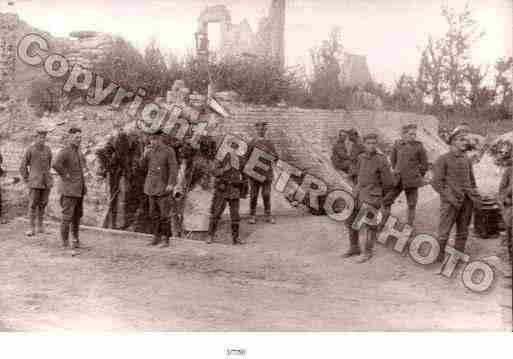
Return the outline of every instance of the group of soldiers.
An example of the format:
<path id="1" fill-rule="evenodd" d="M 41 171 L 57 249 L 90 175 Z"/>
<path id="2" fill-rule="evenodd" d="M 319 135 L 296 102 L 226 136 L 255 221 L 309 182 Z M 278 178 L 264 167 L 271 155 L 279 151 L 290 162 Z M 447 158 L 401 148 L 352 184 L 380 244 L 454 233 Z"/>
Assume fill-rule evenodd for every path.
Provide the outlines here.
<path id="1" fill-rule="evenodd" d="M 152 245 L 169 246 L 170 237 L 181 235 L 181 221 L 183 214 L 183 199 L 189 189 L 199 184 L 207 187 L 211 177 L 215 177 L 213 198 L 211 204 L 207 243 L 213 243 L 222 212 L 229 206 L 230 211 L 232 242 L 240 245 L 240 200 L 250 194 L 250 223 L 256 223 L 256 207 L 259 193 L 262 193 L 266 221 L 272 223 L 270 194 L 273 180 L 273 163 L 269 162 L 269 169 L 263 173 L 264 182 L 248 177 L 243 173 L 244 164 L 238 168 L 233 168 L 228 154 L 221 162 L 215 159 L 215 142 L 210 136 L 202 136 L 197 150 L 184 142 L 179 144 L 160 130 L 152 134 L 126 133 L 120 124 L 116 133 L 97 153 L 102 168 L 100 175 L 108 179 L 110 190 L 110 226 L 117 228 L 117 205 L 121 192 L 125 192 L 123 228 L 145 216 L 149 218 L 149 232 L 153 234 Z M 356 130 L 341 131 L 332 153 L 332 163 L 353 186 L 356 205 L 353 214 L 347 221 L 350 246 L 344 257 L 360 256 L 358 262 L 365 262 L 372 258 L 378 231 L 382 229 L 391 211 L 391 207 L 401 193 L 405 192 L 407 203 L 407 224 L 414 225 L 419 188 L 428 183 L 425 176 L 429 169 L 425 147 L 416 139 L 417 125 L 410 124 L 402 127 L 402 138 L 394 143 L 389 158 L 378 150 L 378 135 L 374 133 L 367 134 L 361 138 Z M 80 148 L 82 132 L 80 128 L 69 128 L 68 144 L 52 159 L 52 150 L 45 144 L 47 131 L 38 129 L 35 143 L 27 149 L 20 166 L 20 173 L 29 190 L 29 236 L 45 232 L 43 218 L 53 181 L 50 172 L 52 167 L 60 178 L 60 203 L 62 208 L 61 237 L 64 246 L 69 247 L 69 234 L 71 230 L 73 248 L 80 248 L 79 231 L 80 221 L 83 214 L 83 199 L 87 192 L 84 174 L 86 163 Z M 438 260 L 443 263 L 451 229 L 457 227 L 453 246 L 461 252 L 465 251 L 473 209 L 482 206 L 482 199 L 477 188 L 471 160 L 467 157 L 469 128 L 460 125 L 452 131 L 449 137 L 450 151 L 440 156 L 433 165 L 431 185 L 440 197 L 440 214 L 438 237 L 441 249 Z M 504 218 L 510 260 L 512 255 L 512 171 L 511 146 L 500 154 L 509 161 L 501 181 L 497 199 Z M 382 210 L 383 219 L 380 224 L 367 226 L 367 238 L 363 252 L 360 247 L 359 232 L 352 227 L 353 220 L 364 203 Z M 266 136 L 267 124 L 260 122 L 256 124 L 257 136 L 249 143 L 248 158 L 255 147 L 278 157 L 275 146 Z M 185 180 L 178 184 L 179 166 L 185 168 Z M 121 190 L 121 178 L 125 179 L 125 190 Z"/>
<path id="2" fill-rule="evenodd" d="M 109 187 L 108 215 L 104 223 L 105 227 L 125 229 L 133 224 L 135 230 L 152 233 L 151 245 L 169 246 L 171 237 L 182 235 L 181 221 L 183 217 L 183 200 L 188 190 L 199 184 L 208 187 L 210 178 L 215 177 L 213 187 L 214 191 L 211 204 L 207 243 L 214 242 L 218 223 L 227 205 L 230 209 L 232 244 L 243 244 L 239 234 L 240 212 L 240 200 L 250 192 L 250 223 L 256 223 L 257 196 L 262 192 L 266 221 L 272 223 L 270 194 L 273 177 L 272 168 L 264 174 L 265 178 L 263 182 L 248 178 L 243 172 L 243 166 L 238 169 L 231 167 L 229 154 L 221 161 L 215 160 L 216 144 L 213 138 L 207 135 L 201 136 L 197 150 L 186 141 L 179 142 L 161 130 L 153 133 L 145 133 L 141 130 L 125 131 L 121 122 L 117 122 L 115 132 L 104 145 L 95 152 L 100 164 L 99 176 L 107 180 Z M 77 127 L 70 127 L 66 146 L 53 158 L 51 150 L 46 143 L 47 131 L 41 128 L 36 131 L 36 140 L 26 151 L 20 166 L 20 173 L 29 190 L 29 228 L 27 237 L 45 233 L 43 218 L 53 184 L 51 168 L 58 174 L 59 182 L 60 204 L 62 208 L 60 235 L 64 247 L 70 247 L 70 231 L 72 249 L 80 248 L 79 229 L 83 211 L 83 203 L 87 190 L 84 174 L 86 167 L 85 158 L 80 148 L 83 131 Z M 261 122 L 256 124 L 258 136 L 249 144 L 250 151 L 256 147 L 276 155 L 275 147 L 266 136 L 267 123 Z M 179 176 L 180 165 L 186 170 L 181 182 Z M 123 218 L 118 222 L 118 207 L 122 208 Z"/>
<path id="3" fill-rule="evenodd" d="M 413 124 L 402 126 L 402 138 L 394 143 L 389 159 L 382 153 L 377 150 L 378 137 L 376 133 L 366 134 L 361 141 L 357 130 L 340 131 L 338 142 L 333 146 L 332 159 L 333 164 L 353 186 L 356 203 L 354 214 L 348 220 L 350 246 L 344 257 L 360 256 L 358 262 L 362 263 L 371 259 L 378 231 L 383 228 L 391 212 L 391 207 L 401 193 L 405 192 L 407 204 L 407 222 L 410 226 L 414 225 L 416 208 L 418 200 L 418 189 L 428 183 L 425 176 L 429 169 L 426 151 L 422 143 L 416 139 L 417 126 Z M 473 209 L 482 207 L 482 199 L 477 188 L 471 161 L 466 154 L 469 148 L 468 136 L 470 132 L 468 126 L 457 126 L 448 137 L 451 150 L 437 159 L 432 167 L 433 176 L 431 184 L 440 197 L 440 216 L 438 234 L 440 249 L 439 263 L 445 260 L 445 251 L 452 228 L 456 226 L 454 249 L 464 252 L 468 236 Z M 510 159 L 509 165 L 502 177 L 498 199 L 505 223 L 509 257 L 512 258 L 512 172 Z M 359 208 L 366 203 L 382 211 L 383 219 L 379 225 L 368 226 L 365 247 L 362 254 L 359 242 L 359 232 L 351 227 Z M 511 148 L 502 156 L 511 159 Z"/>

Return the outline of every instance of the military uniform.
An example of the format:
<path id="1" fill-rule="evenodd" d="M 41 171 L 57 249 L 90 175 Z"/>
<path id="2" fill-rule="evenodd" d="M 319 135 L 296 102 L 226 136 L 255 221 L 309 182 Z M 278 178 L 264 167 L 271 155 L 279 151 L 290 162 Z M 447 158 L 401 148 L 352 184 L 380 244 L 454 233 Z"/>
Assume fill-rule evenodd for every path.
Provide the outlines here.
<path id="1" fill-rule="evenodd" d="M 349 149 L 347 148 L 346 141 L 342 141 L 339 139 L 333 148 L 331 158 L 334 168 L 347 174 L 352 183 L 355 184 L 357 179 L 356 166 L 357 161 L 358 157 L 364 150 L 362 145 L 358 141 L 354 142 L 351 142 L 352 144 Z"/>
<path id="2" fill-rule="evenodd" d="M 114 136 L 110 137 L 105 146 L 97 150 L 96 153 L 100 163 L 102 177 L 107 177 L 109 185 L 109 193 L 112 204 L 110 214 L 110 228 L 117 228 L 117 217 L 118 203 L 120 203 L 124 217 L 122 223 L 125 228 L 129 223 L 126 196 L 131 192 L 121 193 L 121 181 L 123 177 L 126 183 L 130 183 L 132 178 L 131 151 L 129 139 L 126 133 L 122 132 Z"/>
<path id="3" fill-rule="evenodd" d="M 217 163 L 212 172 L 216 178 L 214 186 L 214 194 L 210 211 L 211 217 L 209 227 L 209 242 L 211 242 L 215 234 L 219 220 L 228 203 L 230 209 L 231 227 L 233 244 L 242 243 L 239 238 L 240 206 L 240 198 L 246 197 L 245 189 L 246 179 L 240 170 L 231 167 L 227 169 L 229 165 L 229 156 L 226 156 L 222 163 Z"/>
<path id="4" fill-rule="evenodd" d="M 168 245 L 171 234 L 172 236 L 170 222 L 170 213 L 173 199 L 171 193 L 166 191 L 167 186 L 175 186 L 178 172 L 178 167 L 174 150 L 168 146 L 161 143 L 154 146 L 150 147 L 144 155 L 141 164 L 142 168 L 146 170 L 147 174 L 144 186 L 144 192 L 148 197 L 149 211 L 152 223 L 152 230 L 154 237 L 152 244 L 157 245 L 161 240 L 162 235 L 164 238 L 164 245 Z"/>
<path id="5" fill-rule="evenodd" d="M 68 145 L 59 152 L 56 157 L 52 166 L 60 178 L 59 192 L 61 196 L 60 201 L 62 209 L 61 236 L 64 246 L 68 246 L 68 241 L 70 226 L 73 239 L 73 247 L 79 247 L 79 231 L 80 221 L 83 215 L 83 199 L 87 192 L 84 176 L 85 159 L 79 148 L 74 145 Z"/>
<path id="6" fill-rule="evenodd" d="M 390 160 L 395 174 L 395 184 L 392 190 L 388 193 L 384 203 L 385 207 L 391 207 L 398 196 L 403 190 L 406 196 L 408 208 L 408 224 L 413 225 L 415 215 L 415 211 L 418 199 L 418 188 L 424 185 L 423 179 L 428 169 L 428 164 L 427 155 L 423 144 L 419 141 L 413 141 L 397 140 L 392 149 Z"/>
<path id="7" fill-rule="evenodd" d="M 265 158 L 261 158 L 260 161 L 270 167 L 266 172 L 261 169 L 256 170 L 265 177 L 263 183 L 250 177 L 250 213 L 253 223 L 256 213 L 256 209 L 258 200 L 258 196 L 261 190 L 264 207 L 264 212 L 268 220 L 271 221 L 271 189 L 273 181 L 273 172 L 272 163 Z M 272 155 L 277 159 L 278 157 L 276 149 L 273 143 L 268 138 L 256 138 L 251 141 L 248 147 L 248 156 L 251 156 L 252 151 L 257 148 L 267 153 Z"/>
<path id="8" fill-rule="evenodd" d="M 434 164 L 432 186 L 440 196 L 440 218 L 438 235 L 441 248 L 441 255 L 440 260 L 442 260 L 452 227 L 456 224 L 455 249 L 464 252 L 474 203 L 480 203 L 481 199 L 477 190 L 471 162 L 464 153 L 453 148 L 450 152 L 440 156 Z"/>
<path id="9" fill-rule="evenodd" d="M 346 223 L 349 230 L 350 242 L 350 248 L 344 257 L 360 254 L 359 237 L 359 232 L 351 227 L 356 218 L 361 206 L 365 203 L 372 206 L 377 210 L 381 207 L 384 199 L 393 186 L 393 178 L 389 163 L 387 159 L 384 155 L 377 152 L 370 153 L 364 152 L 358 156 L 357 164 L 355 169 L 357 174 L 357 183 L 353 191 L 353 196 L 355 200 L 355 208 L 352 214 Z M 368 226 L 367 231 L 367 239 L 365 247 L 365 260 L 371 257 L 373 249 L 376 239 L 378 226 Z"/>
<path id="10" fill-rule="evenodd" d="M 0 185 L 0 218 L 1 218 L 3 214 L 2 207 L 2 190 Z M 1 166 L 2 166 L 3 160 L 3 158 L 0 152 L 0 179 L 4 174 L 4 172 Z"/>
<path id="11" fill-rule="evenodd" d="M 19 171 L 21 176 L 29 188 L 29 217 L 31 228 L 29 235 L 33 235 L 36 224 L 36 215 L 37 217 L 37 225 L 39 233 L 44 233 L 43 220 L 45 209 L 47 205 L 50 192 L 53 185 L 53 181 L 51 173 L 52 153 L 50 148 L 46 145 L 34 144 L 27 149 L 22 160 Z"/>
<path id="12" fill-rule="evenodd" d="M 508 244 L 508 250 L 510 262 L 513 258 L 513 254 L 512 250 L 513 246 L 512 232 L 513 220 L 512 212 L 513 192 L 513 167 L 510 165 L 504 172 L 499 186 L 498 201 L 501 208 L 503 217 L 506 227 L 506 232 Z"/>

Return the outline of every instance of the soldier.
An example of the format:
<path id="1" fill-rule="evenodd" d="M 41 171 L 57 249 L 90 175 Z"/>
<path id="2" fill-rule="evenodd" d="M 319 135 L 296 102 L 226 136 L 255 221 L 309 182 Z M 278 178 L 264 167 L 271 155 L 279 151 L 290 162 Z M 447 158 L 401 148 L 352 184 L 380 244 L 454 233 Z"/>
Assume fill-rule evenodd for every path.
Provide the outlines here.
<path id="1" fill-rule="evenodd" d="M 51 169 L 52 155 L 51 149 L 45 144 L 47 133 L 45 129 L 40 128 L 35 132 L 37 133 L 36 142 L 26 150 L 19 169 L 21 176 L 29 189 L 29 210 L 30 230 L 25 234 L 28 236 L 34 236 L 36 232 L 36 216 L 37 218 L 37 233 L 45 234 L 43 223 L 45 209 L 47 205 L 50 192 L 53 185 L 53 180 L 50 171 Z"/>
<path id="2" fill-rule="evenodd" d="M 468 234 L 468 229 L 471 219 L 474 205 L 480 206 L 481 202 L 481 198 L 477 190 L 471 162 L 465 154 L 468 144 L 466 136 L 469 132 L 465 129 L 460 127 L 456 127 L 448 138 L 451 147 L 449 152 L 440 156 L 434 164 L 432 186 L 436 192 L 440 194 L 440 218 L 438 236 L 439 234 L 440 252 L 438 261 L 443 262 L 445 255 L 445 248 L 447 244 L 452 227 L 456 224 L 455 249 L 461 252 L 464 252 Z"/>
<path id="3" fill-rule="evenodd" d="M 373 206 L 376 210 L 382 206 L 383 200 L 393 186 L 393 179 L 389 163 L 385 155 L 378 153 L 377 148 L 378 134 L 371 133 L 364 136 L 363 140 L 364 142 L 365 152 L 359 155 L 356 167 L 357 179 L 357 183 L 354 189 L 355 209 L 352 215 L 346 223 L 349 231 L 350 241 L 350 249 L 342 256 L 345 258 L 361 254 L 361 250 L 359 244 L 359 231 L 351 227 L 356 218 L 359 210 L 364 203 Z M 358 261 L 360 263 L 368 261 L 373 255 L 373 248 L 376 240 L 378 225 L 367 225 L 367 240 L 365 246 L 365 251 Z"/>
<path id="4" fill-rule="evenodd" d="M 108 178 L 110 201 L 110 211 L 109 215 L 110 221 L 110 228 L 116 229 L 120 227 L 125 228 L 129 225 L 129 221 L 127 208 L 126 197 L 128 193 L 122 193 L 121 182 L 124 178 L 125 184 L 130 182 L 132 176 L 132 172 L 130 146 L 130 142 L 121 122 L 117 121 L 114 124 L 115 134 L 108 139 L 106 145 L 96 151 L 100 164 L 100 176 L 104 178 Z M 122 222 L 122 226 L 117 226 L 118 201 L 120 203 L 124 217 Z M 109 223 L 105 223 L 106 227 L 109 227 Z"/>
<path id="5" fill-rule="evenodd" d="M 2 166 L 3 160 L 3 158 L 0 152 L 0 178 L 4 176 L 4 171 L 1 166 Z M 1 218 L 3 214 L 2 207 L 2 190 L 0 185 L 0 218 Z M 0 219 L 0 223 L 2 223 L 4 222 L 3 218 L 1 221 Z"/>
<path id="6" fill-rule="evenodd" d="M 80 128 L 76 127 L 71 127 L 68 132 L 70 137 L 69 144 L 60 151 L 57 155 L 52 166 L 59 176 L 61 180 L 59 192 L 61 194 L 60 201 L 62 209 L 61 236 L 64 248 L 69 246 L 69 239 L 70 225 L 73 239 L 72 249 L 76 249 L 80 247 L 79 234 L 80 221 L 83 215 L 83 199 L 87 192 L 84 176 L 84 171 L 86 163 L 83 155 L 80 150 L 82 132 Z"/>
<path id="7" fill-rule="evenodd" d="M 513 194 L 513 165 L 511 161 L 511 148 L 507 149 L 501 149 L 502 158 L 509 157 L 506 170 L 504 172 L 499 187 L 498 200 L 506 227 L 506 237 L 508 249 L 508 252 L 510 263 L 513 259 L 512 227 L 513 225 L 512 206 Z"/>
<path id="8" fill-rule="evenodd" d="M 264 206 L 264 210 L 267 222 L 271 223 L 275 223 L 275 222 L 271 215 L 271 188 L 273 180 L 273 172 L 272 163 L 271 163 L 265 159 L 261 159 L 261 161 L 269 166 L 269 170 L 262 173 L 265 178 L 263 182 L 250 178 L 250 217 L 249 224 L 256 224 L 256 210 L 259 192 L 261 191 Z M 249 144 L 247 154 L 250 155 L 255 147 L 267 153 L 274 156 L 277 161 L 278 157 L 274 144 L 270 140 L 265 137 L 267 130 L 267 122 L 259 122 L 255 124 L 258 137 L 252 140 Z"/>
<path id="9" fill-rule="evenodd" d="M 153 239 L 150 245 L 157 245 L 162 241 L 162 247 L 169 247 L 169 239 L 171 235 L 170 214 L 172 203 L 172 196 L 176 183 L 178 168 L 176 157 L 173 149 L 165 145 L 162 140 L 163 132 L 160 130 L 150 135 L 150 145 L 145 149 L 141 165 L 147 172 L 144 188 L 144 193 L 148 196 L 149 204 L 149 209 L 152 225 Z"/>
<path id="10" fill-rule="evenodd" d="M 364 149 L 360 142 L 358 133 L 354 128 L 348 131 L 342 130 L 339 133 L 339 138 L 336 144 L 334 145 L 331 158 L 333 165 L 336 169 L 345 173 L 352 184 L 355 184 L 357 177 L 357 173 L 355 173 L 355 169 L 358 156 L 364 151 Z"/>
<path id="11" fill-rule="evenodd" d="M 404 191 L 405 193 L 408 207 L 407 222 L 410 226 L 413 226 L 418 198 L 418 188 L 423 186 L 424 182 L 423 178 L 428 170 L 428 163 L 426 151 L 422 143 L 416 140 L 417 124 L 410 124 L 402 127 L 402 139 L 395 142 L 392 150 L 390 159 L 392 165 L 395 182 L 393 190 L 389 192 L 384 202 L 384 213 L 386 217 L 390 212 L 390 208 L 399 195 Z"/>
<path id="12" fill-rule="evenodd" d="M 240 170 L 232 167 L 230 161 L 230 155 L 227 155 L 222 162 L 216 160 L 214 165 L 213 174 L 216 178 L 214 186 L 214 194 L 210 211 L 211 215 L 209 227 L 209 236 L 206 243 L 213 243 L 218 222 L 228 203 L 230 210 L 232 240 L 233 244 L 245 244 L 239 237 L 239 228 L 240 216 L 239 212 L 240 206 L 240 198 L 245 198 L 247 195 L 247 180 Z"/>

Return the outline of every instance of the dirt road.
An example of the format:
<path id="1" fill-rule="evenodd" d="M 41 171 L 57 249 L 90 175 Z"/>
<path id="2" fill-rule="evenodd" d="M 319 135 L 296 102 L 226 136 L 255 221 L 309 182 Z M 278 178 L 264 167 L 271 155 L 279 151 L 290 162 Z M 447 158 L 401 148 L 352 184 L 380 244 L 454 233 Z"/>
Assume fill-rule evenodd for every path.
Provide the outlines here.
<path id="1" fill-rule="evenodd" d="M 230 246 L 229 242 L 207 245 L 199 241 L 176 240 L 169 249 L 149 248 L 142 239 L 120 236 L 99 236 L 92 232 L 83 232 L 82 241 L 88 247 L 75 257 L 61 248 L 55 229 L 51 235 L 28 238 L 23 236 L 24 224 L 14 221 L 0 227 L 0 327 L 16 330 L 53 330 L 57 329 L 92 330 L 104 329 L 187 330 L 397 330 L 477 329 L 511 330 L 511 291 L 503 288 L 504 278 L 499 274 L 495 288 L 487 295 L 472 293 L 461 284 L 459 278 L 447 279 L 436 274 L 437 267 L 424 268 L 380 245 L 375 258 L 365 265 L 340 258 L 347 245 L 344 227 L 323 217 L 304 216 L 292 218 L 278 218 L 278 223 L 274 225 L 260 223 L 255 226 L 243 225 L 247 246 Z M 500 239 L 472 241 L 469 252 L 485 256 L 496 251 Z"/>

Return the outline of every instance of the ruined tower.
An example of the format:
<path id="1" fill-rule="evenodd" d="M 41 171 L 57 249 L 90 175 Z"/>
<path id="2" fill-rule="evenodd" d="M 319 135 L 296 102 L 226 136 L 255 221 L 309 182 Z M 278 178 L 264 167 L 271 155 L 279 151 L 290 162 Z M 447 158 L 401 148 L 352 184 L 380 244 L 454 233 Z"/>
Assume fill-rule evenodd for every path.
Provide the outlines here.
<path id="1" fill-rule="evenodd" d="M 246 19 L 239 24 L 233 24 L 231 21 L 231 16 L 225 5 L 219 5 L 206 7 L 201 13 L 198 19 L 198 29 L 196 33 L 196 39 L 198 54 L 201 58 L 208 59 L 208 54 L 213 50 L 209 48 L 208 23 L 220 23 L 220 36 L 221 44 L 217 55 L 221 58 L 227 56 L 246 54 L 270 57 L 283 66 L 285 57 L 284 43 L 285 31 L 285 0 L 272 0 L 267 17 L 260 19 L 257 33 L 254 33 Z"/>
<path id="2" fill-rule="evenodd" d="M 270 8 L 268 17 L 269 21 L 270 45 L 270 53 L 273 59 L 277 60 L 282 66 L 284 63 L 285 54 L 284 56 L 285 41 L 285 0 L 273 0 Z"/>

